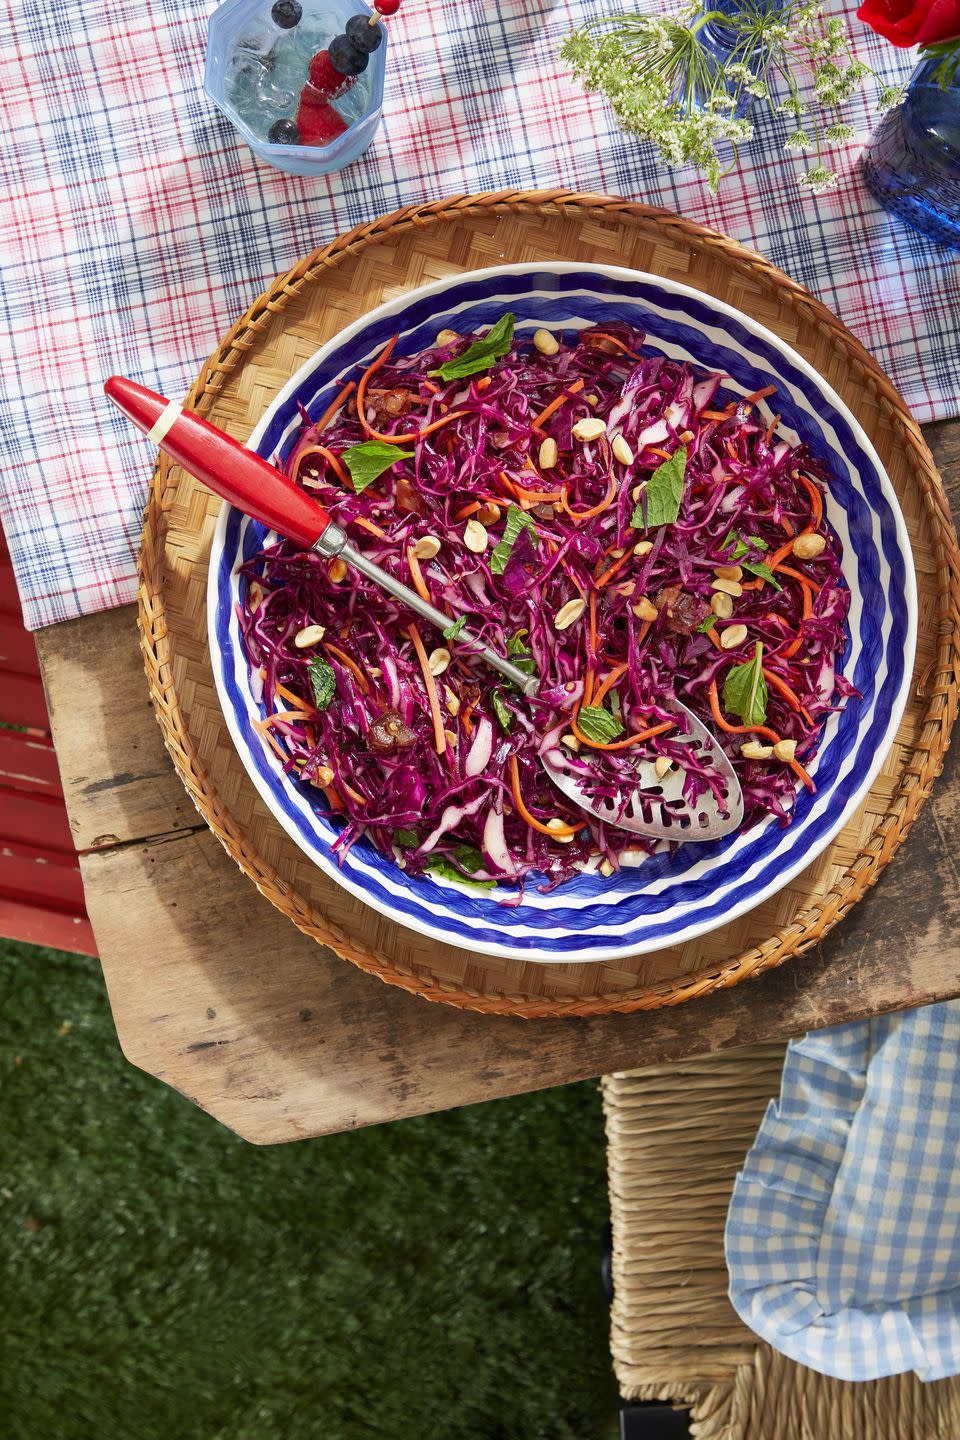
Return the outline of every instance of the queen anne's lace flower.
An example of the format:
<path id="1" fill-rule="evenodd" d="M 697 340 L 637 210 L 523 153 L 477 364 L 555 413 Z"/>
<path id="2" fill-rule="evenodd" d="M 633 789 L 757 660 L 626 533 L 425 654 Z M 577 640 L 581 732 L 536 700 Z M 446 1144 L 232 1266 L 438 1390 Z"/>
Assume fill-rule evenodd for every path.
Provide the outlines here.
<path id="1" fill-rule="evenodd" d="M 623 129 L 653 144 L 666 166 L 692 165 L 699 169 L 713 191 L 736 161 L 738 146 L 751 140 L 754 131 L 748 112 L 754 102 L 766 103 L 772 112 L 789 118 L 794 128 L 783 143 L 788 153 L 815 149 L 818 163 L 797 178 L 800 184 L 815 194 L 836 184 L 837 176 L 820 160 L 821 142 L 843 143 L 853 138 L 854 129 L 835 114 L 873 72 L 850 54 L 845 22 L 838 16 L 825 17 L 822 5 L 811 0 L 784 0 L 775 12 L 767 8 L 768 0 L 741 0 L 740 8 L 722 17 L 723 28 L 734 35 L 726 60 L 715 49 L 698 0 L 686 0 L 675 16 L 613 15 L 589 21 L 565 40 L 560 52 L 586 90 L 603 94 Z M 798 79 L 812 74 L 813 101 L 831 117 L 821 122 L 810 100 L 803 97 Z M 880 94 L 881 109 L 900 102 L 902 91 L 889 85 Z"/>

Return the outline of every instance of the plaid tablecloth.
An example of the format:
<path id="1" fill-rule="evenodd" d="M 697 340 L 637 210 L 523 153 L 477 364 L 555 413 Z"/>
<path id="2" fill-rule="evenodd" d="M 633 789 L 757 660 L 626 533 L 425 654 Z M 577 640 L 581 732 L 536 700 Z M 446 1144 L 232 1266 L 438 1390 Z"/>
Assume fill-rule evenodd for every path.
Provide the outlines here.
<path id="1" fill-rule="evenodd" d="M 960 393 L 960 286 L 957 259 L 890 220 L 868 197 L 855 171 L 857 145 L 843 153 L 841 188 L 815 199 L 799 192 L 777 128 L 766 124 L 716 199 L 687 174 L 661 175 L 644 146 L 618 132 L 603 102 L 582 97 L 556 56 L 560 40 L 602 0 L 408 0 L 395 20 L 383 126 L 367 156 L 339 176 L 312 180 L 289 177 L 258 163 L 201 91 L 207 5 L 197 0 L 49 0 L 29 7 L 7 0 L 0 42 L 0 103 L 5 143 L 0 149 L 0 252 L 4 313 L 0 336 L 4 384 L 2 517 L 31 628 L 131 600 L 140 517 L 153 457 L 150 448 L 103 402 L 102 377 L 122 371 L 173 397 L 181 396 L 218 338 L 272 277 L 337 232 L 403 204 L 449 194 L 509 187 L 571 187 L 617 193 L 664 205 L 745 241 L 819 295 L 877 355 L 921 420 L 954 413 Z M 852 21 L 868 60 L 889 79 L 903 79 L 913 59 L 869 37 Z M 863 139 L 870 129 L 867 110 L 854 103 L 850 117 Z"/>
<path id="2" fill-rule="evenodd" d="M 788 1046 L 779 1102 L 771 1104 L 733 1191 L 726 1231 L 731 1300 L 744 1322 L 787 1357 L 838 1379 L 862 1381 L 912 1370 L 924 1381 L 960 1374 L 960 1001 L 950 1002 L 812 1033 Z"/>

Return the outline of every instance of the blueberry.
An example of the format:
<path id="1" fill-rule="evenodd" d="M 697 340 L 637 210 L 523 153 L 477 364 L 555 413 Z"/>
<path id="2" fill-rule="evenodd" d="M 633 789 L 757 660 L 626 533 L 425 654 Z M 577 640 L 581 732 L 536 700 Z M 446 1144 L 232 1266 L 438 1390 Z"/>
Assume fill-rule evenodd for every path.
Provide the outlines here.
<path id="1" fill-rule="evenodd" d="M 363 16 L 357 15 L 352 17 L 346 22 L 345 31 L 347 39 L 359 50 L 368 54 L 376 50 L 383 41 L 383 33 L 379 24 L 371 25 Z"/>
<path id="2" fill-rule="evenodd" d="M 287 117 L 274 122 L 268 133 L 268 140 L 271 144 L 294 145 L 299 143 L 300 137 L 298 128 L 295 122 Z"/>
<path id="3" fill-rule="evenodd" d="M 328 52 L 332 65 L 343 75 L 360 75 L 368 66 L 368 56 L 348 39 L 346 35 L 338 35 L 329 43 Z"/>
<path id="4" fill-rule="evenodd" d="M 288 30 L 296 27 L 302 18 L 303 10 L 300 0 L 276 0 L 271 9 L 271 17 L 274 23 L 281 29 Z"/>

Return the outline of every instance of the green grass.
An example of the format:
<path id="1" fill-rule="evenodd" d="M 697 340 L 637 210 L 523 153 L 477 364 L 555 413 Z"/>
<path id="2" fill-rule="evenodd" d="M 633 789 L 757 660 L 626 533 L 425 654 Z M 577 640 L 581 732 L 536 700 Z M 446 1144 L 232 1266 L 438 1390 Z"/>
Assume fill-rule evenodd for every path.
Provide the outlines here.
<path id="1" fill-rule="evenodd" d="M 581 1085 L 269 1150 L 249 1146 L 121 1058 L 97 962 L 0 942 L 0 1430 L 4 1440 L 424 1440 L 602 1440 L 611 1433 L 615 1402 L 607 1342 L 607 1314 L 598 1276 L 601 1234 L 608 1213 L 601 1111 L 596 1085 Z"/>

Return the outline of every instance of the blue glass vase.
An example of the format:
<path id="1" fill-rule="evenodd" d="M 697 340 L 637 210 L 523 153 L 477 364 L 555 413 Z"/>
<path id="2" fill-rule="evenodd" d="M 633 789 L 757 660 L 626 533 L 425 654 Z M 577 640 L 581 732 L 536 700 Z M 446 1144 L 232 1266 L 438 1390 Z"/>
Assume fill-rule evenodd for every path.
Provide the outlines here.
<path id="1" fill-rule="evenodd" d="M 903 103 L 884 117 L 872 139 L 863 161 L 864 178 L 872 194 L 891 213 L 940 244 L 960 249 L 960 69 L 945 87 L 936 78 L 942 59 L 934 56 L 922 62 L 910 79 Z"/>

